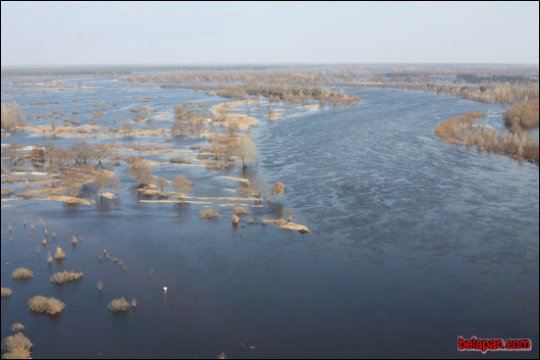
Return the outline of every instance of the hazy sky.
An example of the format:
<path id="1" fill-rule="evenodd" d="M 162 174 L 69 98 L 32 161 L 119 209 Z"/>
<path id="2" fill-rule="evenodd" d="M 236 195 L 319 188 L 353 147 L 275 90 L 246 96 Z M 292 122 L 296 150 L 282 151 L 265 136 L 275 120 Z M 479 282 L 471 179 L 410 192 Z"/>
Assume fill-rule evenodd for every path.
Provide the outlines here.
<path id="1" fill-rule="evenodd" d="M 497 2 L 469 3 L 465 2 L 353 3 L 322 2 L 316 3 L 212 3 L 181 3 L 161 2 L 141 3 L 119 2 L 8 2 L 1 1 L 1 65 L 122 64 L 201 64 L 224 63 L 324 63 L 435 62 L 498 63 L 538 63 L 539 45 L 539 2 Z"/>

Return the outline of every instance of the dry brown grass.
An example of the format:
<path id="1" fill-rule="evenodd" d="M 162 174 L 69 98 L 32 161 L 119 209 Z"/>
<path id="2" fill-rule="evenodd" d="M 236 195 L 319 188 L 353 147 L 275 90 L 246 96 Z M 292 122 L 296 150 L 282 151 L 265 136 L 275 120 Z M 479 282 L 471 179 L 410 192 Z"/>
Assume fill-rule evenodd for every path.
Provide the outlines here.
<path id="1" fill-rule="evenodd" d="M 187 159 L 183 157 L 177 156 L 172 156 L 169 160 L 169 162 L 176 164 L 191 164 L 191 160 Z"/>
<path id="2" fill-rule="evenodd" d="M 51 282 L 52 282 L 59 285 L 63 284 L 66 282 L 74 282 L 79 280 L 84 276 L 83 272 L 64 271 L 62 272 L 58 272 L 53 274 L 51 278 Z"/>
<path id="3" fill-rule="evenodd" d="M 1 297 L 3 298 L 12 296 L 13 292 L 11 288 L 9 288 L 1 287 Z"/>
<path id="4" fill-rule="evenodd" d="M 57 299 L 52 297 L 49 298 L 39 295 L 35 296 L 28 300 L 27 305 L 30 310 L 34 312 L 41 313 L 46 313 L 50 315 L 55 315 L 61 313 L 65 307 L 65 304 L 61 301 Z"/>
<path id="5" fill-rule="evenodd" d="M 238 216 L 239 215 L 233 214 L 231 218 L 232 223 L 233 225 L 237 225 L 240 221 L 240 217 Z"/>
<path id="6" fill-rule="evenodd" d="M 474 122 L 485 117 L 486 115 L 480 112 L 471 112 L 466 114 L 449 118 L 439 123 L 435 130 L 435 135 L 439 137 L 442 140 L 448 143 L 458 145 L 471 145 L 471 142 L 467 134 L 471 131 Z"/>
<path id="7" fill-rule="evenodd" d="M 21 267 L 22 268 L 18 268 L 12 272 L 11 277 L 15 280 L 25 280 L 33 278 L 33 272 L 27 268 Z"/>
<path id="8" fill-rule="evenodd" d="M 113 299 L 107 306 L 107 307 L 110 311 L 117 312 L 121 312 L 130 310 L 131 306 L 130 302 L 127 301 L 124 297 L 120 297 L 120 298 Z"/>
<path id="9" fill-rule="evenodd" d="M 247 215 L 248 213 L 248 208 L 244 206 L 236 206 L 233 211 L 235 215 L 240 216 Z"/>
<path id="10" fill-rule="evenodd" d="M 218 217 L 219 216 L 219 212 L 216 210 L 210 207 L 205 207 L 201 209 L 199 213 L 199 216 L 204 219 L 213 219 Z"/>
<path id="11" fill-rule="evenodd" d="M 298 231 L 301 233 L 309 233 L 310 229 L 306 226 L 292 222 L 281 219 L 263 219 L 262 222 L 264 224 L 270 224 L 275 225 L 281 228 L 294 231 Z"/>
<path id="12" fill-rule="evenodd" d="M 469 146 L 473 145 L 477 147 L 478 151 L 505 155 L 521 161 L 522 160 L 532 162 L 538 164 L 538 139 L 529 139 L 528 134 L 520 131 L 513 132 L 509 132 L 502 134 L 495 130 L 482 126 L 474 126 L 474 122 L 484 116 L 480 113 L 469 113 L 464 115 L 453 117 L 442 122 L 436 127 L 435 134 L 442 140 L 451 144 Z"/>
<path id="13" fill-rule="evenodd" d="M 16 334 L 6 337 L 3 341 L 2 347 L 7 351 L 2 355 L 2 359 L 31 359 L 31 353 L 30 351 L 33 345 L 31 341 L 22 333 L 16 333 Z"/>

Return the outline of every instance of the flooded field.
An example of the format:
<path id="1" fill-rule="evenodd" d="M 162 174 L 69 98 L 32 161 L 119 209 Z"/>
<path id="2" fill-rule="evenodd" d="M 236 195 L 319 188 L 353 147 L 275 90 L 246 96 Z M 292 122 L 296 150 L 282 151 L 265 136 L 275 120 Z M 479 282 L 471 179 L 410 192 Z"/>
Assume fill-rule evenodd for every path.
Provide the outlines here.
<path id="1" fill-rule="evenodd" d="M 206 155 L 207 138 L 172 137 L 170 131 L 175 118 L 174 107 L 189 102 L 210 117 L 213 106 L 230 101 L 207 92 L 120 80 L 113 76 L 65 75 L 53 86 L 2 81 L 2 102 L 17 101 L 25 117 L 27 129 L 2 138 L 2 154 L 16 142 L 20 148 L 45 145 L 51 140 L 64 149 L 84 139 L 90 144 L 114 144 L 120 162 L 90 163 L 100 171 L 113 171 L 122 185 L 111 191 L 115 199 L 104 199 L 93 180 L 79 186 L 77 198 L 88 200 L 89 204 L 71 204 L 46 198 L 41 192 L 22 198 L 19 193 L 38 190 L 52 176 L 27 164 L 2 175 L 2 190 L 10 188 L 15 193 L 2 197 L 2 286 L 11 288 L 14 295 L 2 299 L 2 338 L 9 336 L 12 323 L 21 322 L 33 343 L 32 356 L 36 358 L 149 358 L 214 358 L 223 352 L 230 358 L 315 357 L 468 357 L 483 354 L 457 353 L 456 337 L 531 338 L 534 351 L 512 353 L 514 357 L 538 358 L 539 172 L 536 165 L 443 143 L 432 133 L 441 120 L 470 111 L 486 112 L 485 124 L 500 128 L 505 107 L 416 91 L 384 89 L 346 89 L 360 99 L 356 104 L 340 108 L 307 104 L 273 103 L 271 111 L 266 100 L 229 105 L 225 112 L 257 118 L 258 123 L 240 130 L 257 145 L 257 161 L 244 169 L 240 160 L 223 170 Z M 141 193 L 129 174 L 128 156 L 142 156 L 156 176 L 165 179 L 164 188 Z M 53 317 L 28 311 L 27 300 L 36 295 L 56 297 L 66 304 L 62 313 Z M 285 195 L 260 197 L 238 189 L 260 190 L 278 182 L 285 183 Z M 51 275 L 64 270 L 84 273 L 79 281 L 57 285 L 50 282 Z M 309 234 L 283 229 L 264 220 L 289 218 L 310 230 Z M 128 312 L 116 313 L 109 310 L 107 304 L 123 296 L 133 305 Z M 56 126 L 91 126 L 78 133 L 50 135 L 52 120 Z M 186 175 L 193 187 L 184 193 L 173 189 L 172 180 Z M 12 271 L 20 267 L 31 269 L 34 278 L 22 281 L 11 279 Z M 47 252 L 54 253 L 57 246 L 65 250 L 65 260 L 47 262 Z M 201 218 L 200 211 L 208 205 L 219 212 L 218 218 Z M 235 207 L 246 208 L 235 226 L 231 220 Z M 3 155 L 2 168 L 11 168 L 11 159 Z M 223 124 L 214 127 L 227 132 Z"/>

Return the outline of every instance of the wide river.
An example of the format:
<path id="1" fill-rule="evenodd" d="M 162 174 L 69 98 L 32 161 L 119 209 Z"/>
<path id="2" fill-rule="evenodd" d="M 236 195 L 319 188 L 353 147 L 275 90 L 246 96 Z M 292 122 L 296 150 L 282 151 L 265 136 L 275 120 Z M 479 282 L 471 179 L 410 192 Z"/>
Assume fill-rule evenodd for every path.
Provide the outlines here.
<path id="1" fill-rule="evenodd" d="M 229 358 L 308 357 L 516 357 L 538 357 L 539 323 L 539 167 L 441 142 L 432 134 L 437 123 L 446 118 L 469 111 L 486 111 L 488 124 L 499 128 L 505 107 L 457 99 L 451 96 L 389 89 L 348 89 L 361 97 L 355 106 L 311 112 L 299 106 L 281 105 L 285 116 L 281 121 L 263 122 L 252 130 L 258 149 L 258 161 L 251 173 L 269 183 L 280 180 L 288 186 L 285 196 L 272 202 L 295 210 L 295 221 L 309 226 L 313 233 L 301 234 L 258 224 L 232 229 L 229 214 L 216 221 L 200 220 L 197 207 L 138 203 L 125 168 L 116 169 L 122 180 L 121 200 L 113 206 L 72 207 L 52 202 L 14 201 L 2 210 L 2 286 L 12 287 L 15 295 L 1 302 L 1 337 L 8 336 L 11 323 L 22 322 L 33 345 L 34 358 L 105 357 L 214 358 L 223 350 Z M 117 106 L 125 111 L 135 97 L 151 96 L 154 108 L 165 112 L 184 100 L 222 102 L 198 92 L 123 84 L 105 79 L 95 82 L 103 90 L 60 94 L 26 94 L 2 85 L 2 102 L 15 97 L 26 113 L 33 112 L 30 102 L 47 98 L 61 101 L 59 107 L 89 109 L 91 100 L 116 98 Z M 479 354 L 457 352 L 455 340 L 459 337 L 531 338 L 533 352 Z M 68 257 L 62 265 L 49 266 L 35 248 L 43 236 L 39 224 L 33 233 L 22 224 L 22 218 L 37 224 L 43 218 L 66 248 Z M 55 318 L 31 314 L 24 303 L 36 293 L 58 297 L 67 304 L 63 313 Z M 83 281 L 58 287 L 48 283 L 49 275 L 59 268 L 85 272 Z M 189 172 L 199 194 L 212 193 L 217 181 L 206 169 L 196 169 Z M 126 314 L 112 314 L 105 305 L 117 296 L 137 297 L 139 306 Z M 9 275 L 17 265 L 34 269 L 35 278 L 26 282 L 14 282 Z M 45 144 L 46 139 L 19 133 L 1 143 Z M 125 267 L 98 258 L 103 249 L 124 261 Z M 164 167 L 154 173 L 171 179 L 179 169 Z M 68 240 L 73 232 L 82 237 L 78 247 L 72 250 Z M 14 223 L 13 240 L 8 238 L 7 223 Z M 101 296 L 95 286 L 100 278 L 105 286 Z M 159 138 L 145 141 L 150 144 L 164 141 Z M 239 168 L 228 175 L 240 176 Z M 178 147 L 188 145 L 176 139 Z M 58 140 L 65 145 L 73 140 Z"/>

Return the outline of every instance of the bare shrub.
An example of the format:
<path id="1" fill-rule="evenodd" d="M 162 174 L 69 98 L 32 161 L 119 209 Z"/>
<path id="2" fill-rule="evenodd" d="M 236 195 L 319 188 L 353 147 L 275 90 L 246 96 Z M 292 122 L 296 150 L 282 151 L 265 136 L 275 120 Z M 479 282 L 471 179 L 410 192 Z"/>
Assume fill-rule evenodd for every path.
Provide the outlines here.
<path id="1" fill-rule="evenodd" d="M 128 159 L 132 165 L 131 166 L 128 171 L 128 174 L 141 186 L 147 185 L 151 184 L 153 180 L 153 176 L 152 171 L 149 165 L 141 158 L 136 157 Z"/>
<path id="2" fill-rule="evenodd" d="M 191 164 L 191 161 L 188 159 L 178 156 L 172 156 L 169 160 L 169 162 L 177 164 Z"/>
<path id="3" fill-rule="evenodd" d="M 218 211 L 214 209 L 209 207 L 204 207 L 206 208 L 201 209 L 199 213 L 199 216 L 204 219 L 213 219 L 218 217 L 219 216 L 219 212 Z"/>
<path id="4" fill-rule="evenodd" d="M 39 295 L 35 296 L 28 300 L 27 305 L 30 310 L 34 312 L 41 313 L 46 313 L 50 315 L 55 315 L 63 311 L 65 304 L 61 301 L 53 297 L 49 298 Z"/>
<path id="5" fill-rule="evenodd" d="M 184 176 L 177 176 L 173 181 L 173 185 L 175 189 L 179 192 L 183 194 L 186 194 L 190 192 L 192 188 L 193 183 L 188 179 Z"/>
<path id="6" fill-rule="evenodd" d="M 130 310 L 131 306 L 130 302 L 127 301 L 124 297 L 120 297 L 113 300 L 107 305 L 107 307 L 110 311 L 117 312 L 121 312 Z"/>
<path id="7" fill-rule="evenodd" d="M 60 261 L 66 258 L 66 255 L 64 251 L 61 247 L 57 246 L 55 250 L 54 259 L 57 259 L 55 260 Z"/>
<path id="8" fill-rule="evenodd" d="M 60 285 L 66 282 L 74 282 L 80 280 L 83 276 L 83 272 L 64 271 L 62 272 L 58 272 L 53 274 L 51 278 L 51 282 L 55 283 Z"/>
<path id="9" fill-rule="evenodd" d="M 25 328 L 25 326 L 21 323 L 13 323 L 11 327 L 11 331 L 14 333 L 22 332 Z"/>
<path id="10" fill-rule="evenodd" d="M 272 185 L 270 190 L 269 193 L 270 196 L 281 196 L 284 194 L 285 190 L 285 186 L 283 182 L 279 181 Z"/>
<path id="11" fill-rule="evenodd" d="M 7 350 L 2 356 L 3 359 L 31 359 L 31 353 L 30 351 L 33 345 L 31 341 L 22 333 L 17 333 L 13 335 L 6 337 L 3 341 L 2 347 Z"/>
<path id="12" fill-rule="evenodd" d="M 9 288 L 1 287 L 1 296 L 2 298 L 6 297 L 10 297 L 13 293 L 11 288 Z"/>
<path id="13" fill-rule="evenodd" d="M 238 216 L 248 215 L 248 208 L 244 206 L 238 206 L 234 208 L 234 214 Z"/>
<path id="14" fill-rule="evenodd" d="M 256 158 L 256 146 L 249 136 L 241 136 L 238 141 L 238 150 L 237 154 L 242 162 L 243 167 L 246 167 L 251 164 L 255 162 Z"/>
<path id="15" fill-rule="evenodd" d="M 17 268 L 17 269 L 13 271 L 11 277 L 15 280 L 25 280 L 33 278 L 33 272 L 30 270 L 26 268 L 20 267 L 22 268 Z"/>
<path id="16" fill-rule="evenodd" d="M 506 126 L 514 131 L 523 129 L 527 130 L 529 129 L 538 128 L 539 124 L 539 99 L 537 98 L 531 100 L 516 104 L 507 109 L 505 113 L 505 120 Z"/>
<path id="17" fill-rule="evenodd" d="M 1 129 L 7 131 L 14 131 L 18 125 L 19 126 L 24 125 L 22 112 L 18 104 L 14 102 L 11 103 L 3 102 L 1 104 Z"/>

